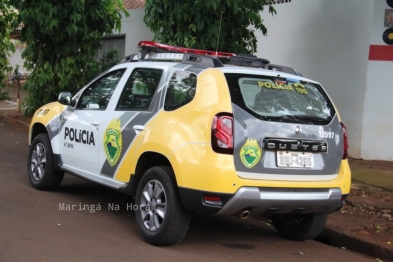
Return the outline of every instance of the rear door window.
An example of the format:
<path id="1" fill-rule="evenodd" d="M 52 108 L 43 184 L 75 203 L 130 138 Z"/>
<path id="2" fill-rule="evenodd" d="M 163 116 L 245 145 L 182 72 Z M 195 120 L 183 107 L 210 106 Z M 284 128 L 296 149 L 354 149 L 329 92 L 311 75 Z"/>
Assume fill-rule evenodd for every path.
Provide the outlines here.
<path id="1" fill-rule="evenodd" d="M 197 76 L 192 73 L 181 71 L 177 71 L 172 75 L 167 91 L 165 99 L 164 110 L 168 111 L 172 111 L 177 109 L 187 104 L 192 101 L 195 96 L 196 90 Z"/>
<path id="2" fill-rule="evenodd" d="M 310 82 L 302 81 L 296 79 L 255 75 L 233 74 L 225 74 L 230 91 L 232 102 L 256 117 L 263 120 L 274 121 L 297 122 L 316 124 L 328 124 L 332 119 L 335 114 L 334 108 L 328 97 L 323 89 L 320 85 Z"/>

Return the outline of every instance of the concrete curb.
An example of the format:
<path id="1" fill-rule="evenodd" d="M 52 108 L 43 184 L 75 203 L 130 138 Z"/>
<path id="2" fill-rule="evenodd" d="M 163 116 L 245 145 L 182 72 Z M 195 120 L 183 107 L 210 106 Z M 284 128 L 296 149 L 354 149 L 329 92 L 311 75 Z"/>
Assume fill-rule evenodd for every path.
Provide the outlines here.
<path id="1" fill-rule="evenodd" d="M 10 124 L 15 126 L 20 129 L 24 131 L 29 131 L 30 124 L 20 120 L 9 117 L 0 113 L 0 121 L 2 121 Z"/>
<path id="2" fill-rule="evenodd" d="M 332 226 L 327 224 L 322 232 L 318 238 L 319 241 L 333 246 L 348 249 L 365 255 L 384 260 L 389 261 L 393 261 L 393 248 L 387 248 L 376 243 L 372 243 L 371 241 L 366 241 L 357 236 L 348 232 L 343 232 L 343 230 L 337 229 Z"/>

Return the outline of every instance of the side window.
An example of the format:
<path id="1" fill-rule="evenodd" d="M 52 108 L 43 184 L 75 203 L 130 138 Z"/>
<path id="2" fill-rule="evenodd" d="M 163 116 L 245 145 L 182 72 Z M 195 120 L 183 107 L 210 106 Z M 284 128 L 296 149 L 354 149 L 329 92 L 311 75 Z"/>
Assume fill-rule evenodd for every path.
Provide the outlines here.
<path id="1" fill-rule="evenodd" d="M 126 69 L 122 69 L 120 70 L 112 71 L 99 79 L 93 83 L 87 88 L 84 91 L 79 100 L 76 108 L 81 109 L 92 109 L 105 110 L 114 91 L 117 85 Z"/>
<path id="2" fill-rule="evenodd" d="M 163 72 L 162 70 L 154 69 L 137 68 L 133 72 L 130 77 L 123 91 L 118 104 L 117 109 L 122 110 L 148 110 L 150 106 L 152 99 L 160 81 Z"/>
<path id="3" fill-rule="evenodd" d="M 181 71 L 176 71 L 172 76 L 166 94 L 164 106 L 164 110 L 168 111 L 172 111 L 177 109 L 187 104 L 192 101 L 195 96 L 196 90 L 197 76 L 192 73 Z"/>

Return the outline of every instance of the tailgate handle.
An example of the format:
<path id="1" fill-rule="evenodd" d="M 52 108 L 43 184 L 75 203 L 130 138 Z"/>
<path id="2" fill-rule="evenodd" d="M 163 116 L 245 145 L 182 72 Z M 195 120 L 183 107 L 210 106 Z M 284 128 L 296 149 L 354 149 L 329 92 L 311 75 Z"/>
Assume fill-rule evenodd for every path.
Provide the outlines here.
<path id="1" fill-rule="evenodd" d="M 145 130 L 145 126 L 140 125 L 136 125 L 134 126 L 133 127 L 134 131 L 135 129 L 136 134 L 138 134 Z"/>

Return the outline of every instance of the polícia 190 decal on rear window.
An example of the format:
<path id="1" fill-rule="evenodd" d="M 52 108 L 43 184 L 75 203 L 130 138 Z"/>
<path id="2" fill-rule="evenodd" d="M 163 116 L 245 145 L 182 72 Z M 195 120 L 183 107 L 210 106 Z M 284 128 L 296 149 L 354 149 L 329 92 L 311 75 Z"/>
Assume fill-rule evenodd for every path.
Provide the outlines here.
<path id="1" fill-rule="evenodd" d="M 304 85 L 299 83 L 287 84 L 282 83 L 278 82 L 262 81 L 258 81 L 258 86 L 261 88 L 274 89 L 291 91 L 296 92 L 300 94 L 308 94 L 308 91 L 306 90 Z"/>

